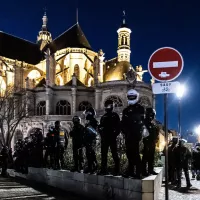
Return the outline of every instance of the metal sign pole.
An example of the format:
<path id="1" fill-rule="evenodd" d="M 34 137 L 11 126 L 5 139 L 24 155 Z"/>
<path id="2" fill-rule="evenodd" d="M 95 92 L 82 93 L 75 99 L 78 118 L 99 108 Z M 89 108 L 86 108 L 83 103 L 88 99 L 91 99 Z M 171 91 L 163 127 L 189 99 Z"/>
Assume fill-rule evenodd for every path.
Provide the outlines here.
<path id="1" fill-rule="evenodd" d="M 178 132 L 180 136 L 180 138 L 182 138 L 181 129 L 181 99 L 179 99 L 178 102 Z"/>
<path id="2" fill-rule="evenodd" d="M 169 199 L 168 190 L 168 117 L 167 106 L 167 102 L 168 94 L 164 94 L 164 119 L 165 135 L 165 200 L 168 200 Z"/>

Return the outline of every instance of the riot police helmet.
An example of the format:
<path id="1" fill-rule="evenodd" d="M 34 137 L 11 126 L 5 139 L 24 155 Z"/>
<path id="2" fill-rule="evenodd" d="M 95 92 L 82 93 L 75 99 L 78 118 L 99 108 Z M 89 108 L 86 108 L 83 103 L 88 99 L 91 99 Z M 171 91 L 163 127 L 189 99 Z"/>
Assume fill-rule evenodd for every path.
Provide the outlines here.
<path id="1" fill-rule="evenodd" d="M 109 100 L 105 102 L 105 111 L 108 112 L 112 112 L 114 107 L 113 102 L 114 101 Z"/>
<path id="2" fill-rule="evenodd" d="M 90 107 L 88 108 L 84 111 L 85 117 L 86 115 L 86 120 L 90 120 L 90 119 L 94 118 L 95 114 L 96 116 L 96 110 L 95 112 L 94 108 Z"/>
<path id="3" fill-rule="evenodd" d="M 132 105 L 136 104 L 139 100 L 139 94 L 136 90 L 132 89 L 127 92 L 127 97 L 128 105 Z"/>
<path id="4" fill-rule="evenodd" d="M 198 141 L 195 145 L 195 147 L 200 146 L 200 143 Z"/>
<path id="5" fill-rule="evenodd" d="M 184 146 L 187 142 L 188 141 L 184 139 L 180 139 L 179 142 L 179 146 Z"/>
<path id="6" fill-rule="evenodd" d="M 172 144 L 176 144 L 174 145 L 178 144 L 179 140 L 179 138 L 175 136 L 174 136 L 171 141 L 172 141 Z"/>
<path id="7" fill-rule="evenodd" d="M 200 151 L 200 146 L 196 146 L 196 150 L 199 151 Z"/>
<path id="8" fill-rule="evenodd" d="M 53 132 L 54 131 L 54 127 L 52 126 L 49 127 L 49 132 Z"/>
<path id="9" fill-rule="evenodd" d="M 81 120 L 79 116 L 74 116 L 72 120 L 74 124 L 80 124 Z"/>
<path id="10" fill-rule="evenodd" d="M 156 112 L 153 108 L 149 107 L 150 108 L 146 108 L 146 118 L 151 120 L 155 119 Z"/>

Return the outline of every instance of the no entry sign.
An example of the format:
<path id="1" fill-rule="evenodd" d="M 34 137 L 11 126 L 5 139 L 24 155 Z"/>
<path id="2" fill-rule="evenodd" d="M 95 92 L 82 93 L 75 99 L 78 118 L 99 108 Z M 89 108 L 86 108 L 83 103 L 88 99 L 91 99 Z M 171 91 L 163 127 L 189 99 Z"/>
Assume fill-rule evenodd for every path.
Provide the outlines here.
<path id="1" fill-rule="evenodd" d="M 181 73 L 183 69 L 184 63 L 183 59 L 181 55 L 176 49 L 169 47 L 164 47 L 155 51 L 151 56 L 148 62 L 148 68 L 150 75 L 156 79 L 154 80 L 161 81 L 171 81 L 177 78 Z"/>

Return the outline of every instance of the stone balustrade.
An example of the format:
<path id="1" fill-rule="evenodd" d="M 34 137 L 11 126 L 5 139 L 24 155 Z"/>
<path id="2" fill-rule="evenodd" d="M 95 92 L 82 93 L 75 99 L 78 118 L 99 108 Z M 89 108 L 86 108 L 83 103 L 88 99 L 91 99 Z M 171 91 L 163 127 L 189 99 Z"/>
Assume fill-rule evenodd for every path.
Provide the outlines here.
<path id="1" fill-rule="evenodd" d="M 8 172 L 10 176 L 14 177 L 18 177 L 39 182 L 67 191 L 71 192 L 94 199 L 101 200 L 109 199 L 118 200 L 157 200 L 159 192 L 161 187 L 162 181 L 162 168 L 156 168 L 158 175 L 148 177 L 141 180 L 133 179 L 129 179 L 118 176 L 111 176 L 109 175 L 105 176 L 93 175 L 81 173 L 75 173 L 65 170 L 55 170 L 39 168 L 29 168 L 29 173 L 26 175 L 18 173 L 13 170 L 9 169 Z"/>

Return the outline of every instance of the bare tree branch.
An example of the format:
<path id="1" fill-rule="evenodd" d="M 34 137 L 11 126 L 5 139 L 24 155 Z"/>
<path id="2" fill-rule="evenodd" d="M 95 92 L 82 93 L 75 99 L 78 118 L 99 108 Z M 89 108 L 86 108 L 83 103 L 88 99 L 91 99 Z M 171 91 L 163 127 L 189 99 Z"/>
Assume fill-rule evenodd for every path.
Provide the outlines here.
<path id="1" fill-rule="evenodd" d="M 34 108 L 34 104 L 35 94 L 30 91 L 23 89 L 19 89 L 12 87 L 7 87 L 3 94 L 3 96 L 1 92 L 0 101 L 0 135 L 3 146 L 4 145 L 10 146 L 12 140 L 15 134 L 17 128 L 21 121 L 26 118 L 27 119 L 33 112 Z"/>

